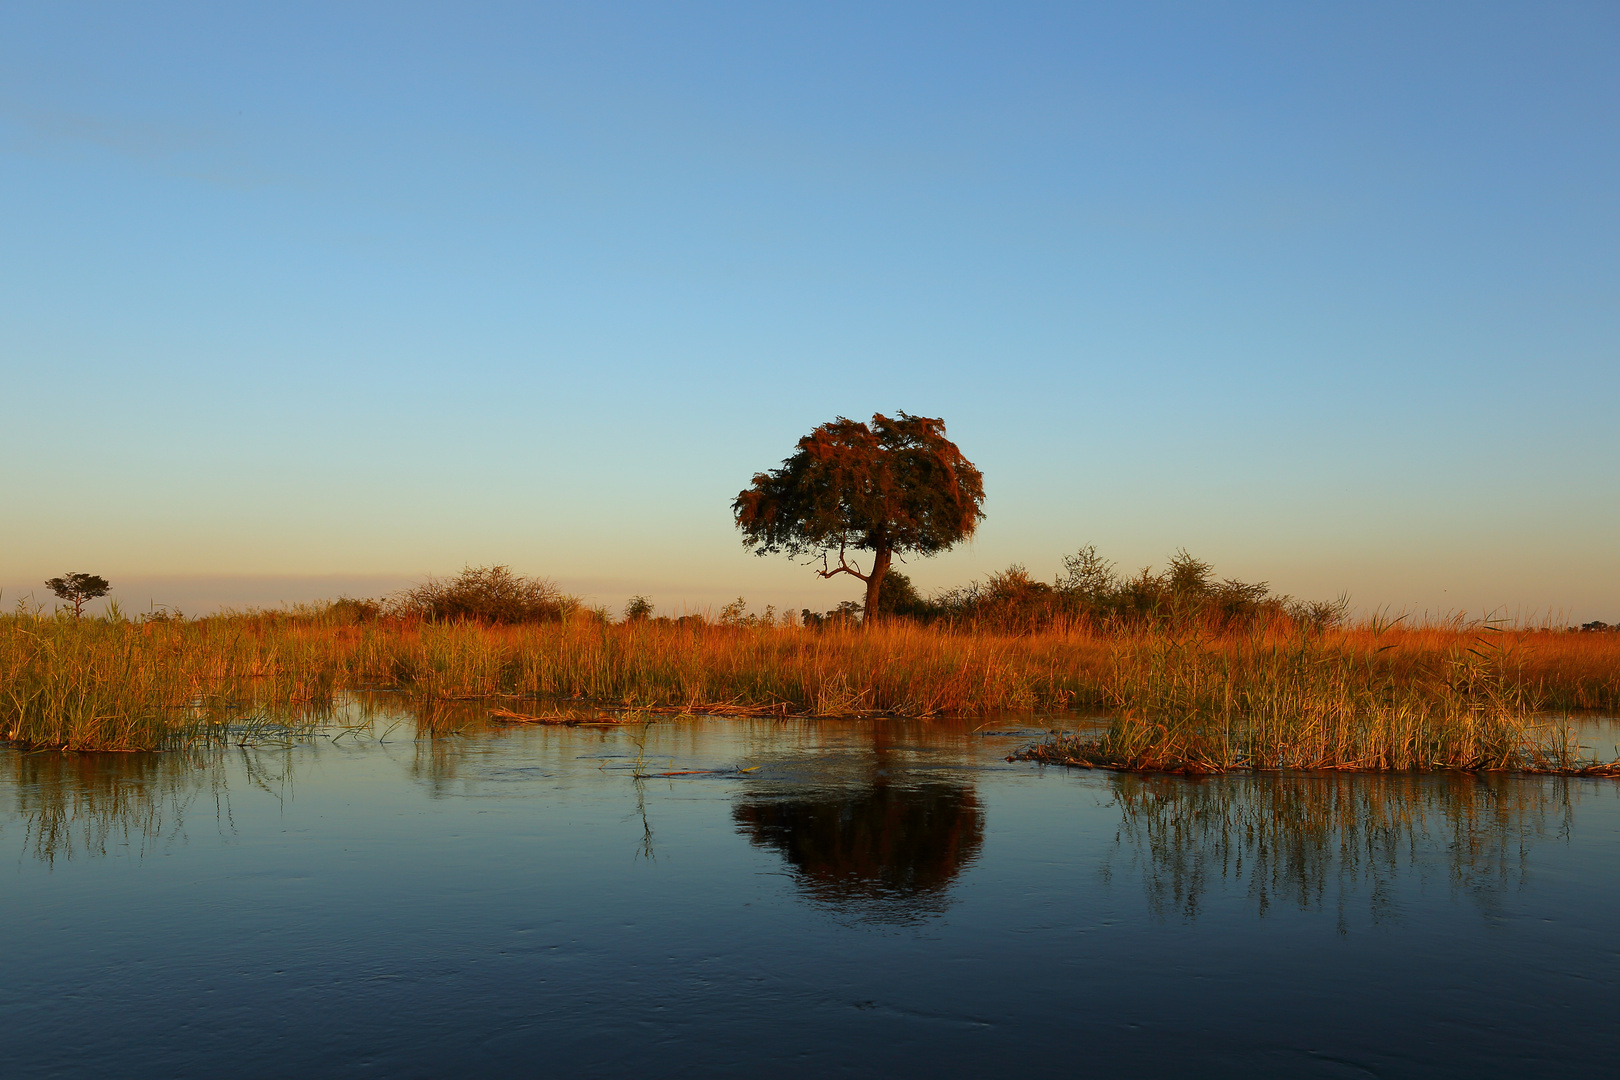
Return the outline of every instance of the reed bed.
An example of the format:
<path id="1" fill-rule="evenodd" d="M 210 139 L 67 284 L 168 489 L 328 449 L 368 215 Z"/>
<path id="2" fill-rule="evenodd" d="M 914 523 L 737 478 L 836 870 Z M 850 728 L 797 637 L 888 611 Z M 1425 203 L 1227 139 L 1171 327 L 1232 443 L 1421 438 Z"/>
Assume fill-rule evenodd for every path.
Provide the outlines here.
<path id="1" fill-rule="evenodd" d="M 1103 706 L 1121 715 L 1098 759 L 1221 767 L 1329 764 L 1385 769 L 1528 761 L 1521 745 L 1539 707 L 1613 707 L 1620 702 L 1620 635 L 1505 632 L 1489 636 L 1456 629 L 1303 631 L 1284 625 L 1238 635 L 1191 635 L 1162 630 L 1103 633 L 1079 623 L 1023 633 L 894 621 L 867 628 L 606 621 L 588 616 L 525 626 L 343 618 L 326 613 L 241 613 L 195 620 L 147 622 L 0 615 L 0 734 L 26 746 L 86 750 L 148 750 L 239 738 L 276 718 L 318 716 L 340 691 L 396 690 L 430 702 L 500 696 L 569 699 L 651 710 L 756 709 L 815 716 L 878 714 L 977 716 Z"/>
<path id="2" fill-rule="evenodd" d="M 1539 690 L 1548 683 L 1538 666 L 1546 656 L 1516 635 L 1487 629 L 1469 634 L 1416 634 L 1385 642 L 1376 630 L 1331 635 L 1259 633 L 1213 643 L 1196 637 L 1160 636 L 1115 649 L 1108 694 L 1114 717 L 1102 733 L 1058 734 L 1021 752 L 1026 759 L 1086 767 L 1199 774 L 1239 770 L 1501 770 L 1588 775 L 1620 775 L 1620 764 L 1584 757 L 1568 718 L 1547 714 Z"/>

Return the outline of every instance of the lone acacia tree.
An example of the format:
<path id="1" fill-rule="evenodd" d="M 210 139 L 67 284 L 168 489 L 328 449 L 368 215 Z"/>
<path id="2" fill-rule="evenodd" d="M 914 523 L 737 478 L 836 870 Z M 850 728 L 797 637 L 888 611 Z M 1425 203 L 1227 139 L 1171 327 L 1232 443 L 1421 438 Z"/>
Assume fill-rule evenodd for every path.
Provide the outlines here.
<path id="1" fill-rule="evenodd" d="M 797 450 L 778 470 L 757 474 L 732 505 L 745 544 L 761 555 L 778 553 L 821 560 L 820 577 L 850 574 L 866 583 L 864 619 L 877 619 L 879 587 L 896 553 L 932 556 L 971 536 L 983 516 L 983 474 L 946 438 L 944 420 L 900 414 L 894 419 L 875 413 L 870 425 L 841 417 L 816 429 L 798 442 Z M 866 573 L 848 559 L 854 551 L 871 552 Z M 838 564 L 829 561 L 836 551 Z"/>
<path id="2" fill-rule="evenodd" d="M 44 583 L 58 598 L 72 603 L 75 620 L 81 617 L 83 605 L 90 600 L 107 595 L 111 587 L 109 582 L 100 576 L 82 573 L 70 573 L 63 576 L 50 579 Z"/>

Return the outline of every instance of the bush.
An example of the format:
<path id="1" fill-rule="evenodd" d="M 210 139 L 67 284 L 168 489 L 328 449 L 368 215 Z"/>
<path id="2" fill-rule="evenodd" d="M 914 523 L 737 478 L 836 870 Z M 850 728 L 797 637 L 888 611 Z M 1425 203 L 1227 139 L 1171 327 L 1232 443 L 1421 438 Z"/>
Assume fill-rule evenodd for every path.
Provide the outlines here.
<path id="1" fill-rule="evenodd" d="M 802 610 L 801 617 L 802 624 L 806 629 L 818 630 L 834 627 L 846 627 L 860 624 L 862 617 L 862 604 L 852 600 L 841 601 L 837 607 L 824 613 L 816 613 L 807 608 Z"/>
<path id="2" fill-rule="evenodd" d="M 1034 579 L 1023 565 L 1015 564 L 983 581 L 943 591 L 928 599 L 920 598 L 904 575 L 889 574 L 899 578 L 887 608 L 880 597 L 880 610 L 924 621 L 939 619 L 1012 631 L 1034 630 L 1064 621 L 1088 623 L 1095 627 L 1202 626 L 1214 630 L 1240 628 L 1282 619 L 1313 628 L 1333 627 L 1343 620 L 1347 602 L 1305 602 L 1271 592 L 1267 583 L 1246 583 L 1235 579 L 1215 580 L 1212 565 L 1179 549 L 1161 574 L 1147 567 L 1134 577 L 1124 578 L 1115 573 L 1115 564 L 1099 556 L 1093 546 L 1064 557 L 1062 569 L 1052 584 Z"/>
<path id="3" fill-rule="evenodd" d="M 908 575 L 891 568 L 883 578 L 880 585 L 877 608 L 880 616 L 885 617 L 897 616 L 925 620 L 937 614 L 936 606 L 919 594 Z"/>
<path id="4" fill-rule="evenodd" d="M 469 621 L 512 624 L 560 621 L 582 609 L 579 598 L 563 593 L 553 581 L 514 574 L 508 565 L 489 567 L 467 567 L 454 579 L 444 580 L 431 578 L 395 596 L 390 606 L 394 614 L 437 622 Z"/>
<path id="5" fill-rule="evenodd" d="M 763 613 L 749 614 L 746 598 L 741 596 L 722 609 L 715 621 L 715 625 L 735 627 L 769 627 L 777 625 L 777 616 L 774 605 L 768 605 Z"/>
<path id="6" fill-rule="evenodd" d="M 382 602 L 369 598 L 353 598 L 345 596 L 331 603 L 327 612 L 341 623 L 359 623 L 373 621 L 382 615 L 384 606 Z"/>

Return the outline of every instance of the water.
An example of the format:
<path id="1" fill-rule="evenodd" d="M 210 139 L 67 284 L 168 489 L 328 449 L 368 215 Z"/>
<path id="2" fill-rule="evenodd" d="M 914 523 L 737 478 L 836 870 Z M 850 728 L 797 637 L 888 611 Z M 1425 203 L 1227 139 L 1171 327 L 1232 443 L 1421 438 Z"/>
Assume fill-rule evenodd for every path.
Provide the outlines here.
<path id="1" fill-rule="evenodd" d="M 3 1057 L 6 1076 L 441 1076 L 454 1075 L 743 1076 L 1029 1075 L 1612 1076 L 1620 1016 L 1620 782 L 1534 778 L 1295 776 L 1189 781 L 1048 769 L 1003 760 L 1027 734 L 988 734 L 951 722 L 684 721 L 632 728 L 520 729 L 417 740 L 410 726 L 204 756 L 0 755 L 0 918 L 7 930 L 0 1004 L 12 1037 Z M 636 780 L 634 772 L 723 771 Z"/>

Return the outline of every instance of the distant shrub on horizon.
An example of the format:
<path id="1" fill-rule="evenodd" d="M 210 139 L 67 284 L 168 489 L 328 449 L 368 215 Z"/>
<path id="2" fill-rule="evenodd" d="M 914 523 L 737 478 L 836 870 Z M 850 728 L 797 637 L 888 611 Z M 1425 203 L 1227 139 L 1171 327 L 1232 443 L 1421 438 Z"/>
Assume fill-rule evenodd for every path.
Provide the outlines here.
<path id="1" fill-rule="evenodd" d="M 343 622 L 365 622 L 374 621 L 385 613 L 385 602 L 370 598 L 356 598 L 343 596 L 335 601 L 331 602 L 327 609 L 328 613 Z"/>
<path id="2" fill-rule="evenodd" d="M 565 593 L 551 580 L 515 574 L 506 564 L 488 567 L 466 567 L 453 579 L 432 578 L 396 594 L 387 605 L 389 614 L 404 617 L 416 617 L 432 622 L 470 621 L 509 624 L 536 623 L 560 621 L 582 610 L 580 598 Z"/>
<path id="3" fill-rule="evenodd" d="M 880 589 L 879 608 L 881 612 L 925 622 L 943 620 L 1000 629 L 1033 630 L 1064 621 L 1084 621 L 1098 628 L 1195 625 L 1224 630 L 1284 619 L 1303 626 L 1325 628 L 1341 624 L 1346 614 L 1347 601 L 1305 601 L 1271 593 L 1268 583 L 1246 583 L 1233 579 L 1215 580 L 1212 565 L 1179 549 L 1161 574 L 1145 568 L 1133 577 L 1123 577 L 1090 544 L 1063 558 L 1063 567 L 1052 584 L 1035 579 L 1022 564 L 1014 564 L 984 580 L 945 590 L 924 599 L 905 575 L 892 570 Z"/>

